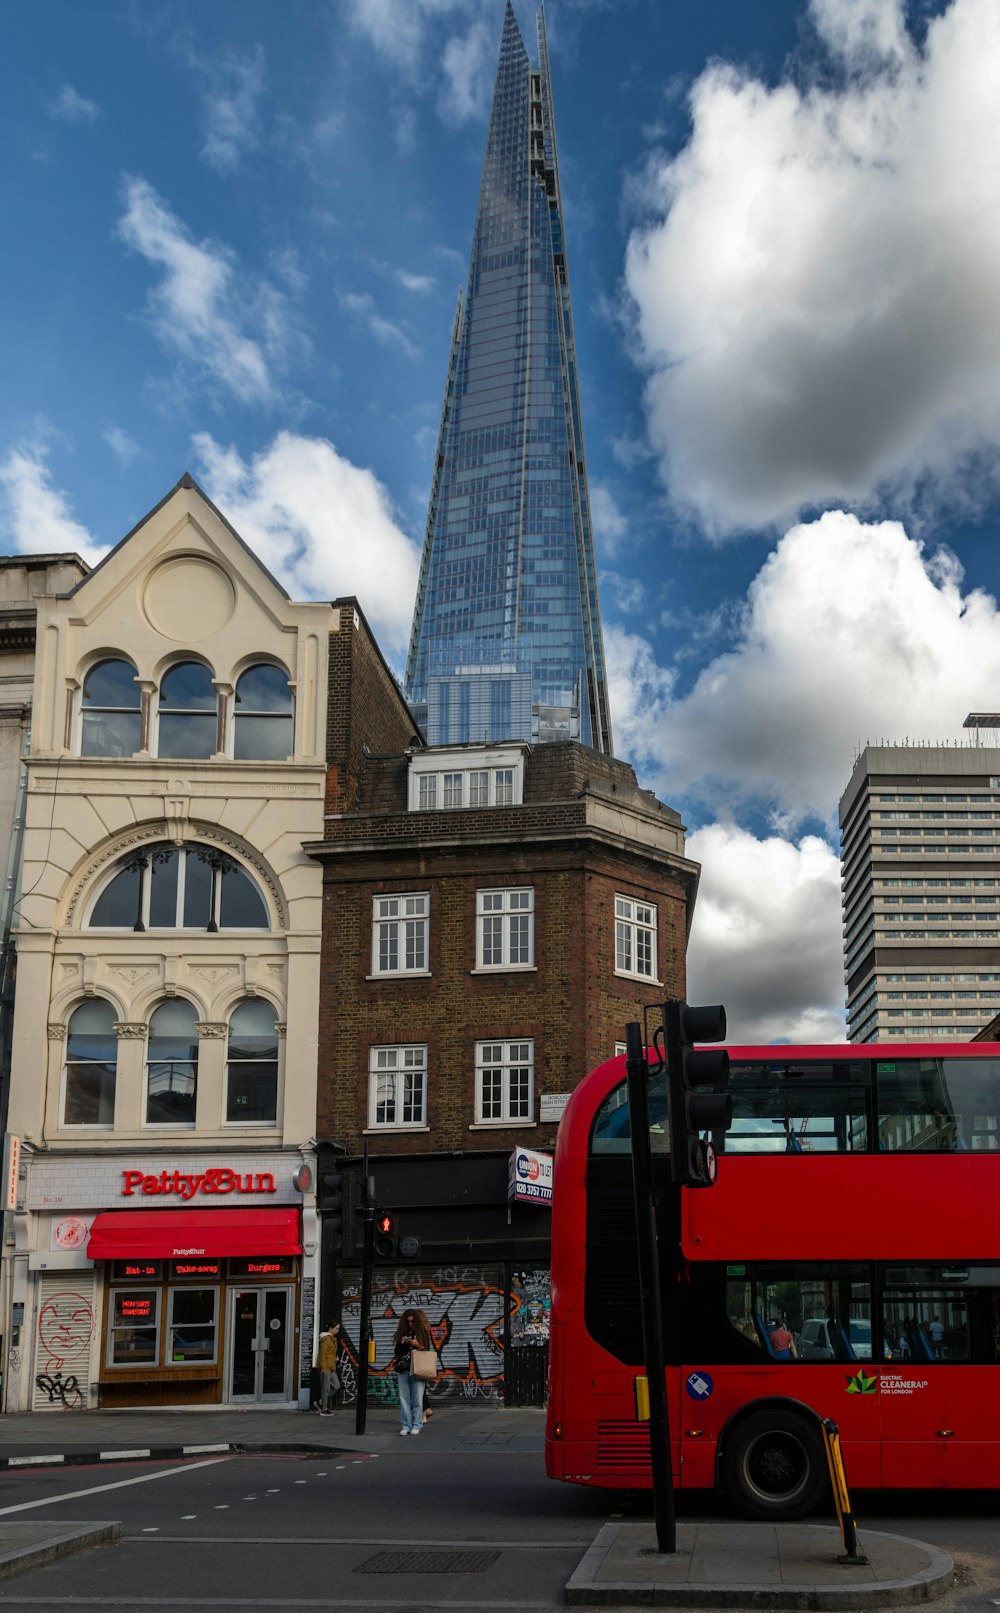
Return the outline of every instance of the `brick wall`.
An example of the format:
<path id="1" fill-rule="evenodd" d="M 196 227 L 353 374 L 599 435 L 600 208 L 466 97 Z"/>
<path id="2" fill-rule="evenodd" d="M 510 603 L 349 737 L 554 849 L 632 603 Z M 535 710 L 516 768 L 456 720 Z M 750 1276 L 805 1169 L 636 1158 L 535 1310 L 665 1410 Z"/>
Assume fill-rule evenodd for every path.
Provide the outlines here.
<path id="1" fill-rule="evenodd" d="M 484 1039 L 532 1038 L 535 1043 L 535 1115 L 540 1093 L 568 1093 L 588 1070 L 612 1055 L 630 1019 L 641 1019 L 642 1007 L 685 992 L 684 966 L 688 913 L 696 870 L 681 857 L 647 844 L 610 844 L 587 828 L 582 792 L 613 787 L 625 815 L 630 802 L 646 818 L 658 807 L 674 844 L 678 815 L 638 789 L 631 769 L 577 745 L 551 745 L 532 751 L 526 767 L 525 806 L 498 809 L 407 813 L 405 759 L 368 759 L 359 795 L 365 809 L 327 825 L 332 844 L 325 865 L 318 1132 L 360 1152 L 368 1105 L 368 1056 L 371 1045 L 427 1044 L 429 1132 L 377 1131 L 368 1141 L 379 1155 L 508 1149 L 518 1142 L 547 1150 L 554 1144 L 555 1125 L 475 1128 L 475 1042 Z M 535 898 L 535 970 L 476 974 L 476 891 L 484 886 L 532 884 Z M 370 977 L 373 896 L 427 890 L 430 898 L 429 977 Z M 614 897 L 620 893 L 656 903 L 658 923 L 658 983 L 616 977 Z"/>
<path id="2" fill-rule="evenodd" d="M 339 629 L 330 635 L 328 727 L 327 734 L 327 812 L 349 812 L 355 809 L 364 779 L 368 751 L 399 757 L 418 733 L 400 688 L 384 660 L 355 599 L 343 599 L 335 602 L 340 614 Z"/>

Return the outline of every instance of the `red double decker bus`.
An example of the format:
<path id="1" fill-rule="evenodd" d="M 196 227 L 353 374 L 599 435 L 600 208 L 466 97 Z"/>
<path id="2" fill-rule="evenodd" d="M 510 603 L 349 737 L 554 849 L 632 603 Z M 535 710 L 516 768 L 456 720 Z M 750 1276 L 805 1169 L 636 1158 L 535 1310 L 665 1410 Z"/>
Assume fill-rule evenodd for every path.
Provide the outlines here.
<path id="1" fill-rule="evenodd" d="M 673 1474 L 679 1489 L 720 1488 L 751 1518 L 792 1519 L 810 1512 L 824 1493 L 827 1470 L 816 1417 L 835 1419 L 853 1487 L 1000 1487 L 1000 1044 L 910 1044 L 730 1048 L 733 1121 L 728 1134 L 714 1137 L 719 1169 L 715 1187 L 661 1194 L 660 1273 Z M 550 1368 L 545 1461 L 549 1476 L 578 1483 L 627 1488 L 650 1485 L 648 1426 L 635 1420 L 634 1383 L 644 1369 L 624 1056 L 591 1071 L 572 1095 L 560 1125 L 554 1165 Z M 649 1085 L 654 1184 L 667 1188 L 665 1081 L 654 1074 Z"/>

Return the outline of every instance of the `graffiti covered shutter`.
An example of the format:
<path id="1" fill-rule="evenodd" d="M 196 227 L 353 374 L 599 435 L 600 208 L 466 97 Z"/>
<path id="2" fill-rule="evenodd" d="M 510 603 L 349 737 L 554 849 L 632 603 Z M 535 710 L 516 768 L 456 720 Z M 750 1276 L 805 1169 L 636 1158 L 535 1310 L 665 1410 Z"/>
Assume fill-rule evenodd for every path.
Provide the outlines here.
<path id="1" fill-rule="evenodd" d="M 88 1401 L 92 1337 L 94 1333 L 94 1273 L 90 1271 L 45 1272 L 41 1275 L 36 1330 L 32 1409 L 37 1411 L 61 1408 L 85 1409 Z"/>

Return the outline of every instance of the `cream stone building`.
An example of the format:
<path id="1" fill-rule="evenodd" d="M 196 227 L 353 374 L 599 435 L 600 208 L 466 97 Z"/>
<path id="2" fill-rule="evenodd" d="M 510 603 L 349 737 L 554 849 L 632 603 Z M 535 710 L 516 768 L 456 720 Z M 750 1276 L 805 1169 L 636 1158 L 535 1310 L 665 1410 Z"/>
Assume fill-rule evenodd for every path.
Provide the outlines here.
<path id="1" fill-rule="evenodd" d="M 329 645 L 341 612 L 327 604 L 292 602 L 195 484 L 188 476 L 71 592 L 39 602 L 10 1092 L 9 1130 L 20 1142 L 20 1164 L 8 1175 L 4 1252 L 5 1409 L 267 1402 L 305 1405 L 312 1356 L 317 1258 L 314 1168 L 322 868 L 301 849 L 323 835 Z"/>

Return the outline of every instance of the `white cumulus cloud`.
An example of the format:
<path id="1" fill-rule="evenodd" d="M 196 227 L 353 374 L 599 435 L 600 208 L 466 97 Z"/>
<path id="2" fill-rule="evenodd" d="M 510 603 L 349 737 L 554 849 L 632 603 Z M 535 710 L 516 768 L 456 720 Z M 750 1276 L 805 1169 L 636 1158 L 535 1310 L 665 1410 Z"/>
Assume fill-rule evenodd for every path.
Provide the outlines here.
<path id="1" fill-rule="evenodd" d="M 125 209 L 117 228 L 122 241 L 162 272 L 160 281 L 149 293 L 147 308 L 151 326 L 162 344 L 244 403 L 272 401 L 277 391 L 273 368 L 282 361 L 291 334 L 285 299 L 272 285 L 239 274 L 233 254 L 217 241 L 195 241 L 188 229 L 143 177 L 127 178 L 124 188 Z"/>
<path id="2" fill-rule="evenodd" d="M 667 801 L 683 796 L 710 804 L 713 817 L 751 806 L 789 827 L 815 816 L 832 825 L 857 747 L 869 740 L 960 739 L 964 717 L 972 709 L 993 710 L 1000 681 L 1000 614 L 995 598 L 981 590 L 963 592 L 961 567 L 947 548 L 929 554 L 897 522 L 863 523 L 851 514 L 832 510 L 816 521 L 795 526 L 782 538 L 752 583 L 730 647 L 706 663 L 690 688 L 679 692 L 677 668 L 659 664 L 646 638 L 613 630 L 606 634 L 616 746 L 631 755 Z"/>
<path id="3" fill-rule="evenodd" d="M 340 455 L 328 440 L 295 435 L 283 430 L 267 448 L 249 460 L 202 432 L 193 439 L 199 463 L 196 473 L 206 491 L 251 548 L 294 597 L 331 598 L 356 595 L 388 660 L 400 657 L 406 645 L 413 610 L 420 549 L 397 525 L 388 493 L 370 470 L 355 465 Z"/>
<path id="4" fill-rule="evenodd" d="M 649 432 L 674 500 L 716 533 L 787 521 L 814 505 L 848 503 L 863 508 L 881 492 L 945 503 L 967 499 L 970 467 L 994 491 L 1000 446 L 1000 166 L 996 158 L 996 109 L 1000 99 L 1000 9 L 995 0 L 955 0 L 930 23 L 920 47 L 907 35 L 901 0 L 813 0 L 813 18 L 831 56 L 823 83 L 767 85 L 737 66 L 712 63 L 691 89 L 691 137 L 677 156 L 652 160 L 640 189 L 646 220 L 634 229 L 627 250 L 626 281 L 639 353 L 649 372 L 645 395 Z"/>
<path id="5" fill-rule="evenodd" d="M 687 993 L 689 1002 L 721 1002 L 726 1006 L 729 1043 L 821 1043 L 845 1040 L 843 957 L 842 953 L 839 863 L 835 851 L 818 836 L 806 836 L 797 844 L 775 835 L 760 840 L 737 826 L 715 823 L 689 834 L 686 853 L 703 864 L 687 960 Z"/>
<path id="6" fill-rule="evenodd" d="M 93 566 L 107 551 L 107 546 L 100 545 L 87 529 L 72 516 L 66 495 L 52 484 L 45 445 L 41 440 L 13 444 L 0 462 L 0 538 L 6 550 L 16 553 L 35 554 L 74 552 Z"/>

